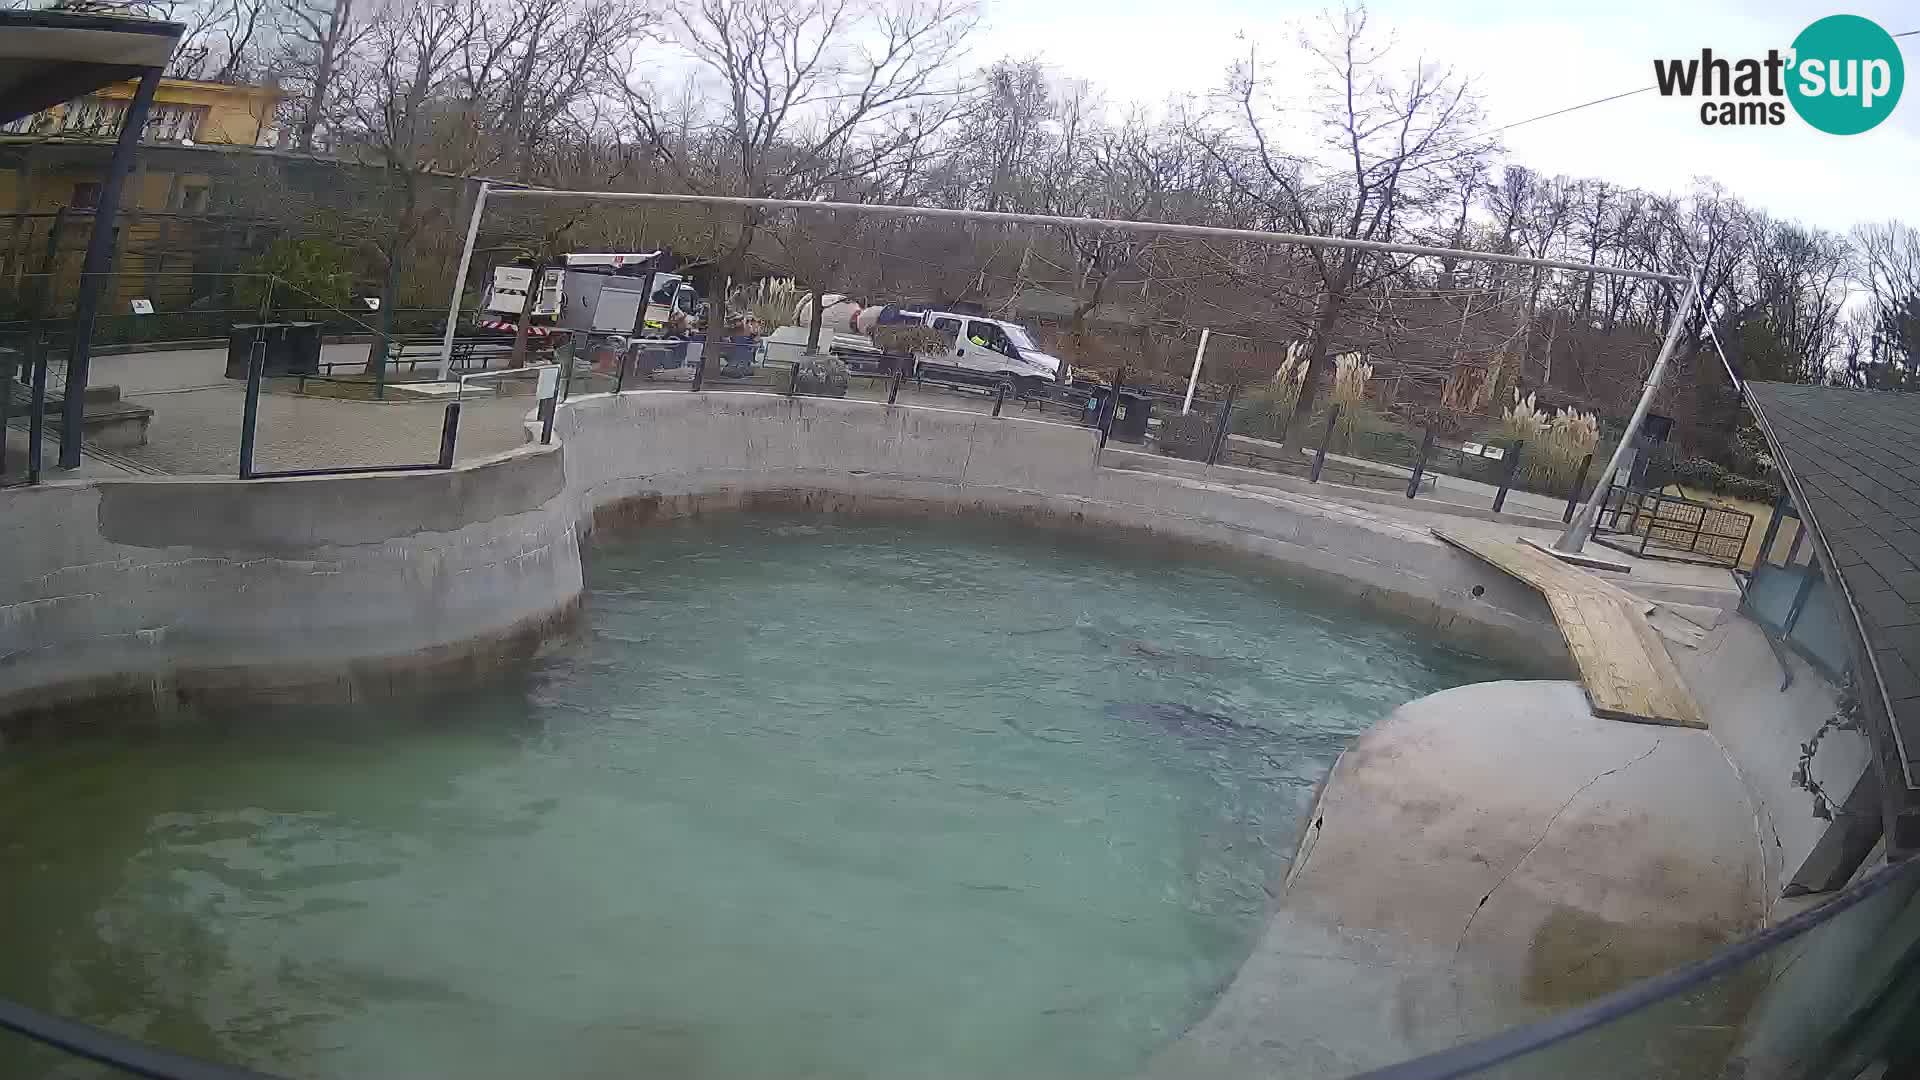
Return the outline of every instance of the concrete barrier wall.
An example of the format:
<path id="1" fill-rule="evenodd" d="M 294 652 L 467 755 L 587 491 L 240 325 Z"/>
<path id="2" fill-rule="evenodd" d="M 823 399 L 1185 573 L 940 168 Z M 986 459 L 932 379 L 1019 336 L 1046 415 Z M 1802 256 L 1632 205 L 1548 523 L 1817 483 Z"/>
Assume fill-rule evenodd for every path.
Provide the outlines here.
<path id="1" fill-rule="evenodd" d="M 1416 530 L 1312 496 L 1218 486 L 1190 478 L 1097 467 L 1096 434 L 1085 428 L 946 410 L 758 394 L 647 391 L 576 398 L 558 410 L 555 441 L 442 472 L 251 480 L 149 478 L 60 482 L 6 494 L 0 542 L 13 558 L 0 579 L 0 718 L 111 696 L 158 706 L 229 692 L 295 689 L 302 700 L 369 694 L 412 675 L 464 664 L 498 666 L 502 642 L 534 640 L 577 606 L 582 588 L 581 538 L 596 525 L 728 508 L 801 508 L 876 514 L 1014 515 L 1042 526 L 1098 533 L 1122 528 L 1280 561 L 1298 578 L 1337 590 L 1382 612 L 1423 623 L 1461 647 L 1561 670 L 1565 661 L 1545 606 L 1532 591 Z"/>
<path id="2" fill-rule="evenodd" d="M 1097 467 L 1097 435 L 1089 429 L 1010 417 L 857 401 L 758 394 L 647 391 L 577 398 L 561 408 L 554 431 L 565 443 L 568 486 L 577 496 L 584 528 L 727 508 L 793 507 L 863 513 L 1015 515 L 1041 526 L 1094 531 L 1122 529 L 1220 547 L 1286 564 L 1296 577 L 1340 592 L 1384 613 L 1422 623 L 1463 648 L 1525 662 L 1554 673 L 1565 671 L 1565 654 L 1544 602 L 1529 588 L 1414 529 L 1335 501 L 1297 494 L 1227 487 L 1191 478 Z"/>
<path id="3" fill-rule="evenodd" d="M 500 642 L 532 637 L 577 605 L 581 584 L 576 518 L 565 484 L 559 447 L 533 447 L 447 472 L 253 480 L 167 479 L 57 482 L 6 494 L 0 539 L 9 561 L 0 581 L 0 715 L 30 714 L 81 701 L 115 696 L 160 707 L 225 691 L 298 688 L 301 698 L 361 696 L 417 672 L 470 660 Z"/>

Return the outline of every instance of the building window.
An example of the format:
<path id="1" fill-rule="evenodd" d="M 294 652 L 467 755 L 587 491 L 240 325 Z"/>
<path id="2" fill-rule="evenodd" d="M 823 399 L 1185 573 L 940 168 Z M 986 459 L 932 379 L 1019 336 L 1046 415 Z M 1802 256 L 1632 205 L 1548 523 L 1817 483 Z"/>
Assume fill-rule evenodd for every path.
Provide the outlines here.
<path id="1" fill-rule="evenodd" d="M 97 209 L 101 192 L 101 183 L 92 181 L 75 183 L 69 205 L 75 209 Z"/>
<path id="2" fill-rule="evenodd" d="M 86 96 L 69 103 L 62 112 L 59 134 L 83 137 L 110 137 L 115 134 L 128 103 L 123 100 Z"/>
<path id="3" fill-rule="evenodd" d="M 180 143 L 198 139 L 201 126 L 208 112 L 208 107 L 203 105 L 188 105 L 155 103 L 151 110 L 142 135 L 143 141 Z"/>

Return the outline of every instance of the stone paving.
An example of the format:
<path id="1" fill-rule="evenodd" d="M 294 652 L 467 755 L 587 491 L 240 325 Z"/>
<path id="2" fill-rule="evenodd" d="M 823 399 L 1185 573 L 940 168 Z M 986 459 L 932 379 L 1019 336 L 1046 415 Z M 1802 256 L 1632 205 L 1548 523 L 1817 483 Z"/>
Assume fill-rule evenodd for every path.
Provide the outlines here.
<path id="1" fill-rule="evenodd" d="M 237 470 L 245 384 L 224 378 L 225 350 L 184 350 L 97 358 L 89 383 L 120 385 L 123 398 L 154 410 L 147 445 L 119 451 L 118 455 L 144 466 L 177 475 L 233 475 Z M 365 402 L 301 396 L 276 391 L 261 394 L 254 463 L 262 470 L 427 462 L 437 459 L 444 407 L 442 401 Z M 456 460 L 471 460 L 523 444 L 521 421 L 532 405 L 528 397 L 498 398 L 485 391 L 464 401 Z M 325 360 L 353 361 L 365 358 L 366 345 L 331 345 L 322 352 Z"/>

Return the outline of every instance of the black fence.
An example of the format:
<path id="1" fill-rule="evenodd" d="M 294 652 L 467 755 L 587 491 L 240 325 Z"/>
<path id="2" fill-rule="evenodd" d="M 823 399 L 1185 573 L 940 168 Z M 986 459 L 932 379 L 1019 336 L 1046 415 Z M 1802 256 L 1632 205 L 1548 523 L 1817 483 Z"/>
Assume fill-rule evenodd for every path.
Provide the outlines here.
<path id="1" fill-rule="evenodd" d="M 1508 505 L 1513 492 L 1526 490 L 1537 496 L 1544 493 L 1524 486 L 1529 447 L 1517 440 L 1447 440 L 1432 429 L 1409 432 L 1371 428 L 1352 421 L 1338 403 L 1329 403 L 1300 423 L 1286 410 L 1273 413 L 1270 402 L 1257 398 L 1251 401 L 1231 392 L 1219 398 L 1195 397 L 1189 404 L 1182 395 L 1157 395 L 1169 406 L 1159 424 L 1153 447 L 1164 455 L 1193 461 L 1269 472 L 1317 483 L 1324 482 L 1442 502 L 1449 506 L 1495 513 L 1553 514 L 1568 522 L 1585 492 L 1592 454 L 1579 464 L 1565 493 L 1551 493 L 1556 502 L 1547 510 L 1536 496 L 1525 508 Z M 1443 476 L 1469 483 L 1444 483 Z"/>
<path id="2" fill-rule="evenodd" d="M 1754 523 L 1753 514 L 1654 491 L 1616 485 L 1609 490 L 1596 525 L 1595 540 L 1622 552 L 1649 558 L 1735 568 L 1740 565 Z"/>

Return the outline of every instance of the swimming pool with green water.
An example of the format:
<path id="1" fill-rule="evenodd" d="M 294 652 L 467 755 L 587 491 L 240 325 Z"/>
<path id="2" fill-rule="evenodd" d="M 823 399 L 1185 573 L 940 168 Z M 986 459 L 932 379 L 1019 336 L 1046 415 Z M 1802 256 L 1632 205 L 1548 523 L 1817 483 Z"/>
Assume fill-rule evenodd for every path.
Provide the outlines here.
<path id="1" fill-rule="evenodd" d="M 1202 1015 L 1252 947 L 1314 784 L 1349 738 L 1406 700 L 1506 671 L 1288 584 L 1269 570 L 1153 547 L 947 523 L 883 523 L 748 516 L 663 526 L 594 549 L 582 630 L 526 669 L 443 696 L 354 707 L 267 706 L 151 729 L 15 743 L 0 756 L 0 994 L 184 1051 L 300 1077 L 1123 1077 Z M 0 1075 L 91 1073 L 0 1035 Z"/>

